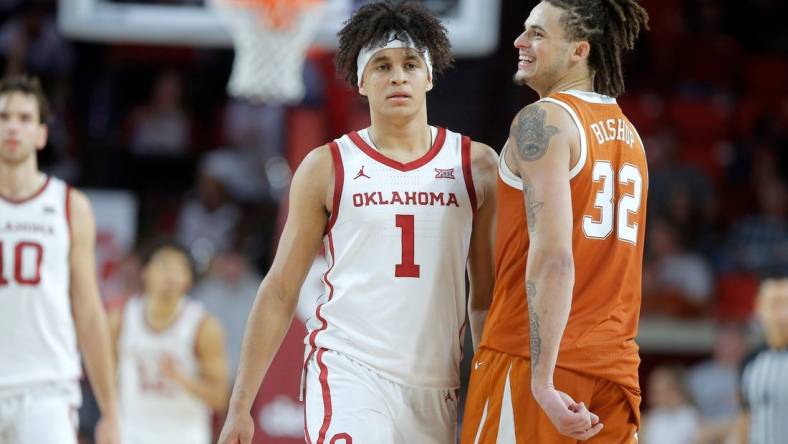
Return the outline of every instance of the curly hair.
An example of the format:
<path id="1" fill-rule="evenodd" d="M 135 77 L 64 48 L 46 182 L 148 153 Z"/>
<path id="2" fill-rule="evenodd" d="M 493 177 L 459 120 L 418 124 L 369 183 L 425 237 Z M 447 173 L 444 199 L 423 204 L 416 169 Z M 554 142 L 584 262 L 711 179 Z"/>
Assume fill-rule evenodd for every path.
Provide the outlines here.
<path id="1" fill-rule="evenodd" d="M 335 61 L 337 71 L 353 88 L 358 84 L 356 60 L 361 49 L 371 44 L 383 44 L 392 32 L 404 32 L 408 34 L 419 51 L 429 50 L 434 73 L 439 74 L 452 64 L 451 46 L 445 28 L 435 15 L 418 2 L 395 2 L 388 0 L 363 6 L 345 22 L 338 34 L 339 46 Z"/>
<path id="2" fill-rule="evenodd" d="M 622 51 L 633 49 L 641 29 L 649 29 L 648 24 L 649 18 L 645 9 L 635 0 L 544 0 L 548 3 L 564 10 L 560 21 L 570 40 L 587 40 L 590 44 L 589 66 L 594 74 L 594 88 L 596 92 L 614 97 L 621 95 L 625 91 L 622 67 Z"/>
<path id="3" fill-rule="evenodd" d="M 39 123 L 47 123 L 50 117 L 49 105 L 38 78 L 24 75 L 16 75 L 6 77 L 0 80 L 0 96 L 13 93 L 19 93 L 34 97 L 38 105 L 39 115 Z"/>

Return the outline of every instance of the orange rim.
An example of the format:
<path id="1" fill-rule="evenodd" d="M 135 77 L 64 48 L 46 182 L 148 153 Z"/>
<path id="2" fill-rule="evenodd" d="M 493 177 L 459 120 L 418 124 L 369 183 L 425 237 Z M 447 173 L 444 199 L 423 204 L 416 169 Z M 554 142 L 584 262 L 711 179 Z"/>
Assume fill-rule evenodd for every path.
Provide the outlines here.
<path id="1" fill-rule="evenodd" d="M 298 16 L 298 14 L 304 9 L 321 3 L 325 0 L 221 0 L 227 3 L 239 7 L 257 9 L 268 24 L 275 28 L 284 28 L 289 26 Z"/>

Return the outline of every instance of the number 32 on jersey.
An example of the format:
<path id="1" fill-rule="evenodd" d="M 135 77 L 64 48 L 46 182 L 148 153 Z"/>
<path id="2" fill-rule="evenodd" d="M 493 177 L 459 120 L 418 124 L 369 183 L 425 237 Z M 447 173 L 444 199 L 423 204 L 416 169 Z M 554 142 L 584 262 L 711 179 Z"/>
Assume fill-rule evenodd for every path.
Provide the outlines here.
<path id="1" fill-rule="evenodd" d="M 611 234 L 614 228 L 614 217 L 617 230 L 617 238 L 636 245 L 638 236 L 638 223 L 629 223 L 629 216 L 638 212 L 641 206 L 643 181 L 642 176 L 638 168 L 631 164 L 624 164 L 617 173 L 610 162 L 601 160 L 594 163 L 592 174 L 594 183 L 601 183 L 601 189 L 596 195 L 594 207 L 600 209 L 598 221 L 589 215 L 584 216 L 582 226 L 584 234 L 590 239 L 605 239 Z M 631 194 L 625 193 L 620 197 L 614 205 L 616 183 L 633 190 Z"/>

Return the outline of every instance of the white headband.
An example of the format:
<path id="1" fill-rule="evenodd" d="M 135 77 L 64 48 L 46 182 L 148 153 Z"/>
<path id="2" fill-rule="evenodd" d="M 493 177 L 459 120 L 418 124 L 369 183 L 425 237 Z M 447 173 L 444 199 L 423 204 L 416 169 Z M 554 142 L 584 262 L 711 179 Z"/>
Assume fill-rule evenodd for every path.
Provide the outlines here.
<path id="1" fill-rule="evenodd" d="M 382 50 L 396 48 L 410 48 L 417 51 L 424 61 L 430 77 L 432 77 L 433 69 L 429 50 L 425 48 L 423 52 L 417 48 L 408 34 L 404 32 L 398 32 L 394 31 L 389 36 L 386 42 L 374 46 L 370 44 L 360 50 L 357 59 L 357 83 L 360 88 L 362 81 L 363 73 L 371 58 L 378 52 Z"/>

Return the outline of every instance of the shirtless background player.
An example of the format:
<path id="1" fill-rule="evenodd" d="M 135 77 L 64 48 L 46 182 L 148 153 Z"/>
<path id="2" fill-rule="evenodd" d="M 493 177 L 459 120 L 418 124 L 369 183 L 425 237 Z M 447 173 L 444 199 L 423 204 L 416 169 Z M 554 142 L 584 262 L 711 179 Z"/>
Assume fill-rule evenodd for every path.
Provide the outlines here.
<path id="1" fill-rule="evenodd" d="M 484 330 L 480 352 L 474 358 L 462 438 L 462 443 L 570 443 L 591 438 L 595 443 L 634 443 L 639 422 L 638 348 L 634 341 L 638 326 L 648 175 L 642 141 L 614 99 L 624 91 L 621 63 L 621 50 L 632 48 L 639 32 L 649 20 L 645 11 L 635 0 L 547 0 L 538 4 L 527 18 L 524 31 L 514 42 L 520 57 L 515 82 L 535 89 L 542 99 L 524 108 L 515 118 L 500 163 L 498 195 L 500 204 L 496 242 L 496 278 L 493 302 Z"/>
<path id="2" fill-rule="evenodd" d="M 36 152 L 46 146 L 48 109 L 47 102 L 37 80 L 21 76 L 0 80 L 0 339 L 0 357 L 0 442 L 9 444 L 76 443 L 76 410 L 81 401 L 79 383 L 81 371 L 78 347 L 82 352 L 90 381 L 103 416 L 96 427 L 96 439 L 99 444 L 118 443 L 118 421 L 113 371 L 106 317 L 100 300 L 95 271 L 95 223 L 89 202 L 85 195 L 58 179 L 45 175 L 38 168 Z"/>
<path id="3" fill-rule="evenodd" d="M 312 443 L 453 443 L 456 426 L 456 390 L 459 386 L 459 363 L 465 311 L 465 275 L 467 262 L 471 279 L 471 304 L 483 308 L 492 286 L 491 243 L 496 155 L 490 148 L 455 133 L 428 125 L 425 93 L 432 88 L 433 77 L 452 62 L 445 30 L 431 13 L 418 4 L 375 3 L 360 8 L 339 33 L 338 70 L 369 101 L 372 126 L 313 150 L 298 168 L 292 182 L 289 214 L 272 268 L 262 283 L 247 327 L 240 367 L 220 443 L 250 443 L 253 428 L 249 410 L 258 387 L 290 323 L 303 280 L 322 245 L 330 268 L 323 273 L 325 293 L 319 299 L 315 317 L 309 323 L 305 397 L 306 440 Z"/>
<path id="4" fill-rule="evenodd" d="M 121 311 L 113 312 L 110 317 L 118 364 L 123 444 L 148 444 L 186 442 L 193 444 L 207 444 L 211 442 L 212 411 L 224 413 L 228 394 L 228 365 L 224 347 L 224 332 L 217 319 L 205 311 L 202 304 L 191 299 L 187 294 L 193 283 L 193 268 L 187 252 L 174 243 L 160 243 L 145 253 L 142 272 L 143 294 L 128 301 Z"/>

